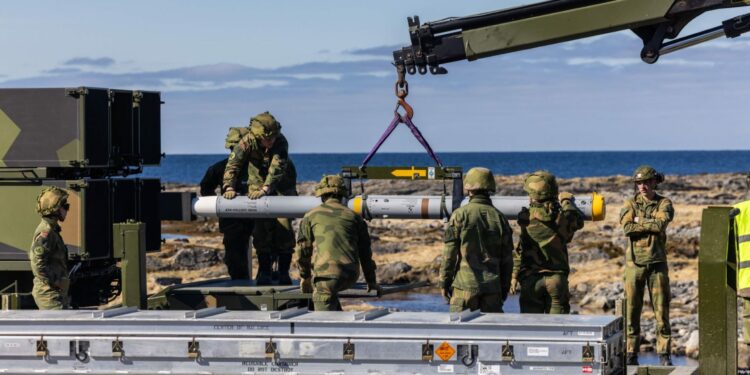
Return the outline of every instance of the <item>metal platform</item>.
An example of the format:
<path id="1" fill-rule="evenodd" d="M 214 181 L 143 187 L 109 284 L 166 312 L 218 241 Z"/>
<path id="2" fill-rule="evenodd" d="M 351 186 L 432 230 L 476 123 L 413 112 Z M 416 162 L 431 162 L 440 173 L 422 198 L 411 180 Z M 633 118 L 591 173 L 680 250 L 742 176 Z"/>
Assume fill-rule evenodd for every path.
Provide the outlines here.
<path id="1" fill-rule="evenodd" d="M 160 310 L 191 310 L 214 307 L 225 307 L 229 310 L 280 310 L 297 307 L 307 307 L 312 297 L 312 293 L 303 293 L 300 289 L 298 284 L 290 285 L 278 285 L 256 286 L 254 280 L 232 280 L 228 278 L 223 278 L 176 285 L 168 287 L 148 298 L 148 308 Z M 365 283 L 357 283 L 351 288 L 338 294 L 340 298 L 376 298 L 377 294 L 373 292 L 368 293 Z M 381 284 L 382 295 L 407 291 L 426 286 L 427 282 L 413 282 L 404 284 Z"/>
<path id="2" fill-rule="evenodd" d="M 413 312 L 390 312 L 383 310 L 363 312 L 310 312 L 302 308 L 271 312 L 255 311 L 228 311 L 224 308 L 212 308 L 195 311 L 140 311 L 130 308 L 101 311 L 0 311 L 0 373 L 152 373 L 175 374 L 417 374 L 439 373 L 462 374 L 622 374 L 622 319 L 613 316 L 486 314 L 466 311 L 460 314 Z"/>

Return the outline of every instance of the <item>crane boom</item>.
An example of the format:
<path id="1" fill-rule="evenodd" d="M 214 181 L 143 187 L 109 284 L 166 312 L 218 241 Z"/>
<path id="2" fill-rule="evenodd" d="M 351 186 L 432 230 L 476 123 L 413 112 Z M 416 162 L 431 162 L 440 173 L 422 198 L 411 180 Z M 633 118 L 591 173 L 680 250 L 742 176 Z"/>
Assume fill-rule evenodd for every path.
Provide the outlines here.
<path id="1" fill-rule="evenodd" d="M 665 43 L 666 39 L 675 39 L 687 24 L 701 14 L 712 10 L 750 5 L 750 0 L 552 0 L 538 3 L 463 17 L 454 17 L 421 24 L 418 16 L 408 18 L 411 44 L 393 52 L 394 64 L 400 72 L 443 74 L 447 72 L 442 64 L 463 60 L 475 60 L 491 56 L 623 30 L 631 30 L 643 40 L 642 58 L 644 62 L 654 63 L 661 55 L 721 36 L 736 37 L 750 29 L 750 14 L 736 17 L 724 22 L 721 26 Z"/>

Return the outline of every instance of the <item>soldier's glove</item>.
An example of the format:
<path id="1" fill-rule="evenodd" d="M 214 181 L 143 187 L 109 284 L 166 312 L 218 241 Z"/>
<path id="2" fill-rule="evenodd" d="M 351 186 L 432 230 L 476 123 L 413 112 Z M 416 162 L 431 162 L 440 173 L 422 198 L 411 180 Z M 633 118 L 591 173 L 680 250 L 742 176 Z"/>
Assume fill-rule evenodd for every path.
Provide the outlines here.
<path id="1" fill-rule="evenodd" d="M 63 279 L 60 279 L 56 282 L 54 284 L 55 287 L 66 293 L 69 288 L 70 284 L 70 279 L 66 278 L 61 278 Z"/>
<path id="2" fill-rule="evenodd" d="M 305 278 L 301 280 L 300 284 L 300 288 L 303 293 L 312 293 L 313 291 L 312 279 L 310 278 Z"/>
<path id="3" fill-rule="evenodd" d="M 248 197 L 252 200 L 258 199 L 266 195 L 267 194 L 265 190 L 261 189 L 254 191 L 248 193 Z"/>
<path id="4" fill-rule="evenodd" d="M 521 211 L 519 213 L 517 217 L 517 223 L 523 228 L 527 227 L 529 225 L 530 221 L 530 213 L 528 209 L 529 208 L 523 207 Z"/>
<path id="5" fill-rule="evenodd" d="M 373 282 L 371 283 L 367 283 L 367 291 L 368 295 L 371 291 L 375 291 L 377 295 L 378 298 L 382 296 L 382 290 L 380 286 L 379 286 L 377 282 Z"/>
<path id="6" fill-rule="evenodd" d="M 448 285 L 444 285 L 441 291 L 442 296 L 448 305 L 450 302 L 452 295 L 452 287 Z"/>
<path id="7" fill-rule="evenodd" d="M 513 277 L 510 283 L 510 288 L 509 293 L 512 294 L 517 294 L 521 289 L 521 285 L 517 278 Z"/>
<path id="8" fill-rule="evenodd" d="M 234 199 L 237 195 L 233 188 L 227 188 L 223 195 L 224 198 L 229 200 Z"/>

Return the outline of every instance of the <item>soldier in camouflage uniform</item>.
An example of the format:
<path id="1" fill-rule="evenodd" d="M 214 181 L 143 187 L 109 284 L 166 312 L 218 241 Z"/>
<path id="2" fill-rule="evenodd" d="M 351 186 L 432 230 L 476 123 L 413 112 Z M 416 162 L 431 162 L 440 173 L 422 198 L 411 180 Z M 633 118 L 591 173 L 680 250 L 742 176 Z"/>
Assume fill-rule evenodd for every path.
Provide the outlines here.
<path id="1" fill-rule="evenodd" d="M 219 218 L 219 229 L 223 235 L 223 242 L 225 249 L 224 263 L 232 280 L 245 280 L 250 279 L 250 271 L 248 257 L 250 239 L 254 226 L 253 219 L 235 218 Z M 224 173 L 228 159 L 226 158 L 210 165 L 200 183 L 200 196 L 215 196 L 217 188 L 222 188 Z M 225 141 L 225 147 L 231 151 L 237 144 L 243 135 L 247 133 L 250 129 L 239 127 L 232 127 L 229 131 Z M 247 169 L 241 169 L 239 179 L 242 183 L 238 184 L 236 191 L 240 194 L 246 194 L 247 189 L 244 183 L 247 179 Z"/>
<path id="2" fill-rule="evenodd" d="M 40 310 L 60 310 L 68 307 L 68 291 L 70 283 L 67 270 L 68 250 L 60 234 L 61 229 L 58 223 L 64 221 L 70 208 L 67 202 L 68 194 L 65 190 L 55 187 L 48 187 L 43 190 L 37 199 L 36 211 L 43 217 L 35 231 L 29 257 L 32 270 L 34 276 L 32 294 L 35 302 Z"/>
<path id="3" fill-rule="evenodd" d="M 666 228 L 674 216 L 672 201 L 656 193 L 655 188 L 665 178 L 651 166 L 645 165 L 636 169 L 632 178 L 637 190 L 635 197 L 627 200 L 620 214 L 620 222 L 628 239 L 628 247 L 626 251 L 626 261 L 624 286 L 626 298 L 627 348 L 627 364 L 637 365 L 640 340 L 640 317 L 642 310 L 645 287 L 648 287 L 655 315 L 657 340 L 656 350 L 660 355 L 661 365 L 671 365 L 670 353 L 671 333 L 669 318 L 669 305 L 671 296 L 666 255 Z"/>
<path id="4" fill-rule="evenodd" d="M 264 112 L 252 118 L 250 122 L 250 131 L 242 137 L 231 153 L 225 169 L 223 186 L 224 198 L 232 199 L 236 196 L 240 182 L 240 173 L 247 171 L 247 194 L 252 199 L 258 199 L 266 195 L 296 195 L 296 172 L 289 162 L 288 153 L 288 143 L 285 137 L 280 133 L 281 125 L 270 113 Z M 274 258 L 278 256 L 279 283 L 284 284 L 292 284 L 288 274 L 295 243 L 293 229 L 289 219 L 280 218 L 256 220 L 253 236 L 253 243 L 256 250 L 259 264 L 256 285 L 270 285 L 272 280 L 272 270 Z"/>
<path id="5" fill-rule="evenodd" d="M 450 312 L 460 312 L 466 309 L 500 313 L 509 290 L 513 265 L 512 253 L 513 249 L 512 231 L 505 216 L 493 206 L 490 195 L 494 193 L 496 187 L 492 172 L 485 168 L 471 168 L 464 177 L 464 188 L 469 193 L 469 204 L 456 209 L 452 214 L 445 231 L 443 258 L 440 271 L 440 284 L 444 298 L 450 301 Z"/>
<path id="6" fill-rule="evenodd" d="M 367 291 L 376 291 L 380 296 L 380 288 L 376 280 L 376 266 L 373 261 L 367 224 L 362 218 L 341 202 L 347 191 L 342 178 L 336 175 L 324 176 L 315 190 L 315 195 L 321 198 L 322 204 L 306 213 L 301 223 L 299 231 L 297 253 L 302 292 L 313 293 L 314 310 L 319 311 L 341 311 L 341 306 L 337 296 L 339 292 L 348 289 L 358 280 L 360 264 L 367 284 Z"/>
<path id="7" fill-rule="evenodd" d="M 520 307 L 522 313 L 535 313 L 566 314 L 570 312 L 568 280 L 569 269 L 567 245 L 572 239 L 575 232 L 583 227 L 583 215 L 575 205 L 573 196 L 569 193 L 558 193 L 558 187 L 555 176 L 546 171 L 541 170 L 532 173 L 525 178 L 524 189 L 528 194 L 530 199 L 529 209 L 524 208 L 519 214 L 517 222 L 521 228 L 521 235 L 519 243 L 514 254 L 514 267 L 511 288 L 512 294 L 520 290 Z"/>

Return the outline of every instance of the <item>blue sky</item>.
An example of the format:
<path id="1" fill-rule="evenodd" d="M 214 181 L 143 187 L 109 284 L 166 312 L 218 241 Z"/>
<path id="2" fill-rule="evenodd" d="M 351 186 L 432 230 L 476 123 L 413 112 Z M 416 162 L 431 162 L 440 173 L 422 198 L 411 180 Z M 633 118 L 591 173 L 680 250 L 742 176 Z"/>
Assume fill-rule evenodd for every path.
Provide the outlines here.
<path id="1" fill-rule="evenodd" d="M 353 2 L 349 1 L 252 1 L 149 1 L 107 2 L 75 1 L 5 2 L 0 17 L 0 50 L 4 51 L 0 72 L 0 87 L 34 87 L 91 86 L 162 91 L 165 104 L 162 108 L 163 148 L 167 153 L 221 153 L 227 126 L 245 124 L 251 115 L 270 109 L 282 123 L 293 152 L 367 152 L 392 118 L 394 72 L 389 62 L 391 51 L 409 41 L 405 18 L 416 13 L 424 21 L 488 11 L 529 1 L 474 1 L 470 2 L 408 1 Z M 743 102 L 748 75 L 744 63 L 750 56 L 750 37 L 719 41 L 666 56 L 653 66 L 639 62 L 640 41 L 626 32 L 471 62 L 448 64 L 449 75 L 410 77 L 410 100 L 416 111 L 415 122 L 437 151 L 746 149 L 750 128 L 744 123 L 748 113 Z M 406 129 L 398 129 L 383 151 L 422 151 Z M 744 10 L 721 11 L 698 19 L 686 32 L 707 28 Z"/>

